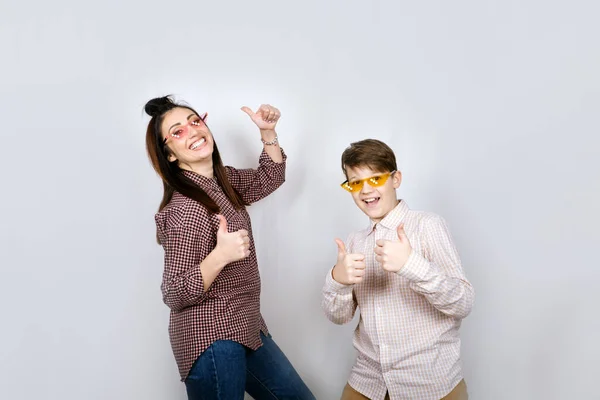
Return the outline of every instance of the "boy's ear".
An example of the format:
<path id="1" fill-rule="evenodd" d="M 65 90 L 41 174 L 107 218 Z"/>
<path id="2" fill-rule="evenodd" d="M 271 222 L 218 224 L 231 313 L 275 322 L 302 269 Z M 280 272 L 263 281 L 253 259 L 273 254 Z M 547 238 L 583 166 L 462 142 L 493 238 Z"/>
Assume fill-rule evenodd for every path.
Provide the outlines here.
<path id="1" fill-rule="evenodd" d="M 401 171 L 396 171 L 393 175 L 393 185 L 395 189 L 399 188 L 401 184 L 402 180 L 402 175 Z"/>

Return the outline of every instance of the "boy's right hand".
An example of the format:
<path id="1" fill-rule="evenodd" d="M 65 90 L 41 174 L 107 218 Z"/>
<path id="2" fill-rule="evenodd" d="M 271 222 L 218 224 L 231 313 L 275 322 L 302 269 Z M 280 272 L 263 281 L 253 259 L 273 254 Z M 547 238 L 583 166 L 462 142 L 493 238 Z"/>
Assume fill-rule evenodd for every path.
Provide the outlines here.
<path id="1" fill-rule="evenodd" d="M 219 252 L 219 254 L 224 263 L 227 264 L 246 258 L 250 253 L 249 247 L 250 243 L 248 232 L 244 229 L 233 232 L 228 232 L 227 227 L 227 222 L 224 216 L 218 214 L 219 222 L 219 227 L 217 233 L 217 241 L 216 248 Z"/>
<path id="2" fill-rule="evenodd" d="M 363 280 L 365 273 L 365 261 L 364 263 L 365 256 L 362 254 L 347 254 L 344 243 L 339 239 L 335 239 L 338 247 L 338 253 L 337 262 L 332 272 L 333 279 L 339 283 L 346 285 L 351 285 L 359 283 Z"/>

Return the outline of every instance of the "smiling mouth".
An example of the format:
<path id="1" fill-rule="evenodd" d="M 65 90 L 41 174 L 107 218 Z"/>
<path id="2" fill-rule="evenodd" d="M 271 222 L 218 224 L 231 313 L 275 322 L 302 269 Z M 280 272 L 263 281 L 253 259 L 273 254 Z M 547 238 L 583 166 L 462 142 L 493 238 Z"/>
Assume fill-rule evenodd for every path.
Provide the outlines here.
<path id="1" fill-rule="evenodd" d="M 196 141 L 190 145 L 189 149 L 192 150 L 194 150 L 201 146 L 205 143 L 206 143 L 206 139 L 204 138 L 199 139 L 201 140 Z"/>
<path id="2" fill-rule="evenodd" d="M 380 197 L 369 197 L 371 198 L 366 198 L 362 200 L 365 204 L 366 202 L 367 207 L 373 207 L 377 205 L 380 199 Z"/>

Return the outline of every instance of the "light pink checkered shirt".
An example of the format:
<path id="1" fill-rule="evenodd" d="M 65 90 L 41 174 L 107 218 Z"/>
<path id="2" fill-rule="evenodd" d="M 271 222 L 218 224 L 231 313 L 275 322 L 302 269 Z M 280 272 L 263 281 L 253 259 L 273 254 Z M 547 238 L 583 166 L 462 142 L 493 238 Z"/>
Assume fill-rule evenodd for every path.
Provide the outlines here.
<path id="1" fill-rule="evenodd" d="M 333 280 L 330 270 L 327 275 L 323 293 L 322 307 L 327 317 L 337 325 L 352 321 L 357 306 L 360 310 L 360 318 L 353 340 L 358 356 L 347 383 L 355 389 L 372 400 L 383 400 L 387 390 L 391 399 L 438 400 L 448 394 L 462 379 L 459 329 L 461 322 L 471 311 L 475 291 L 464 275 L 459 257 L 444 220 L 435 214 L 410 210 L 404 200 L 400 202 L 378 225 L 371 222 L 368 228 L 350 235 L 346 244 L 348 252 L 365 254 L 366 276 L 360 284 L 346 286 Z M 374 248 L 378 239 L 398 240 L 397 228 L 403 222 L 413 251 L 404 267 L 397 274 L 384 271 L 375 259 Z"/>

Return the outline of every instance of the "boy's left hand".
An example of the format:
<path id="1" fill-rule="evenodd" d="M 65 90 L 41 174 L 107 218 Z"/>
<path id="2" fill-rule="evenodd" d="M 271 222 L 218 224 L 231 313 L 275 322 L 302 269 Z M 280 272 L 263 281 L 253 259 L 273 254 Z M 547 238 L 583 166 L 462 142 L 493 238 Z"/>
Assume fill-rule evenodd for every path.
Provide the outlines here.
<path id="1" fill-rule="evenodd" d="M 381 240 L 383 239 L 377 240 L 375 249 L 376 261 L 380 263 L 382 268 L 386 271 L 391 272 L 397 272 L 404 266 L 412 251 L 412 248 L 409 240 L 404 230 L 404 224 L 400 224 L 397 230 L 399 241 Z"/>

